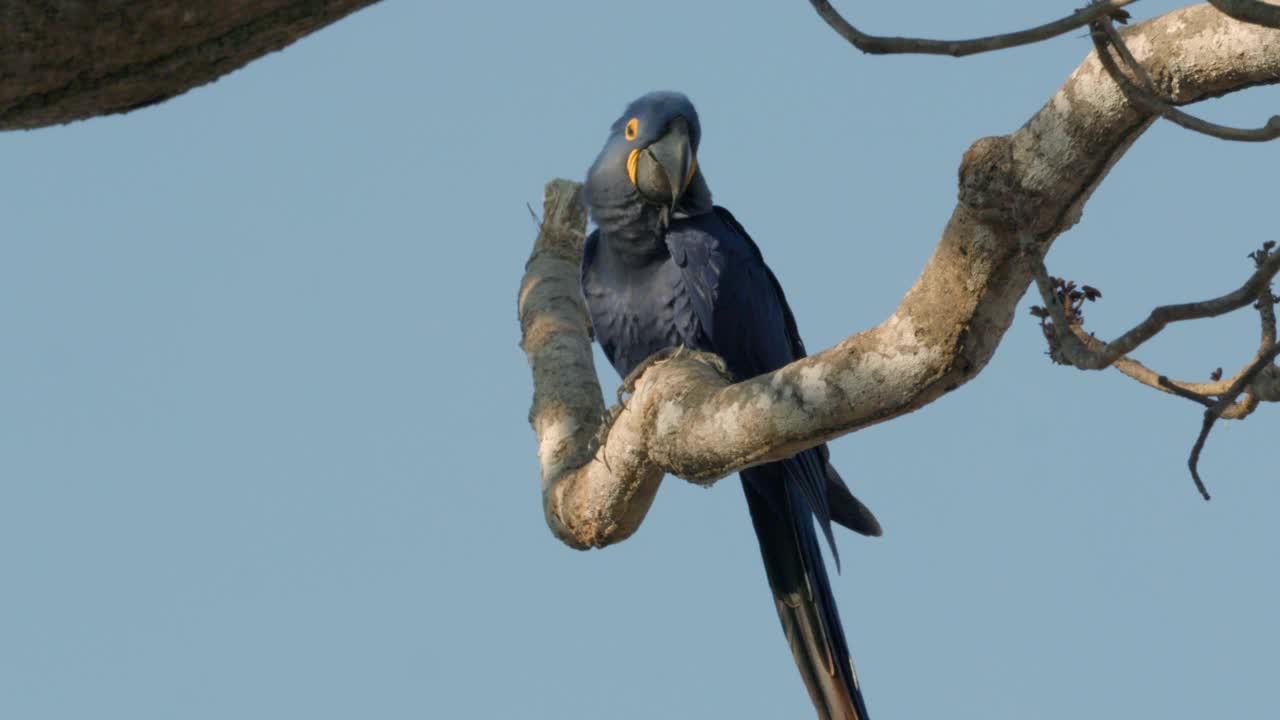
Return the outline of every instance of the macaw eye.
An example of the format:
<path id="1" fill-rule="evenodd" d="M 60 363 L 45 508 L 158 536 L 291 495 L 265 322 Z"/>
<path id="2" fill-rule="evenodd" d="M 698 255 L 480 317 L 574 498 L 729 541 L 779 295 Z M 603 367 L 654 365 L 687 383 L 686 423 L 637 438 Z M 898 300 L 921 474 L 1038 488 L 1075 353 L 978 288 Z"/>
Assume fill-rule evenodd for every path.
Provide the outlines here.
<path id="1" fill-rule="evenodd" d="M 625 127 L 624 134 L 626 140 L 633 141 L 637 136 L 639 123 L 638 118 L 634 118 L 630 119 Z"/>

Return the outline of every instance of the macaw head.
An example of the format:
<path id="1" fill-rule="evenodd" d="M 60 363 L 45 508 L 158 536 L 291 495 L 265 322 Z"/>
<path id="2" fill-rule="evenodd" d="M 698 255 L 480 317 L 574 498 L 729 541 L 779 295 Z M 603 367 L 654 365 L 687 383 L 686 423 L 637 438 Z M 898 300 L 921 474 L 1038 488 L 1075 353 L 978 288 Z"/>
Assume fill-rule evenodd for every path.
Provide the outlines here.
<path id="1" fill-rule="evenodd" d="M 700 139 L 700 126 L 696 110 L 687 97 L 679 92 L 660 91 L 649 93 L 630 103 L 624 112 L 612 125 L 605 145 L 588 173 L 583 195 L 594 217 L 602 210 L 618 210 L 639 205 L 658 210 L 663 224 L 673 215 L 695 215 L 712 210 L 710 193 L 698 167 L 697 152 Z"/>

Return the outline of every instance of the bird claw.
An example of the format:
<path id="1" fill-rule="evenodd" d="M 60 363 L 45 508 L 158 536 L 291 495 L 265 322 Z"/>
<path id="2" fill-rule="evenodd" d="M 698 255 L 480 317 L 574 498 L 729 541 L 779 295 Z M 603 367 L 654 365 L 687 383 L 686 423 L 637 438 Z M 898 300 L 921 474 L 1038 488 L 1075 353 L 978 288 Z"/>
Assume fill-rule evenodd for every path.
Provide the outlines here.
<path id="1" fill-rule="evenodd" d="M 661 362 L 679 357 L 688 350 L 682 345 L 668 347 L 658 351 L 642 362 L 625 377 L 617 391 L 617 403 L 625 409 L 625 396 L 634 393 L 635 387 L 642 375 L 653 366 Z"/>
<path id="2" fill-rule="evenodd" d="M 658 351 L 643 361 L 624 378 L 616 393 L 617 405 L 607 410 L 600 427 L 594 439 L 594 452 L 605 447 L 612 426 L 627 408 L 627 396 L 633 395 L 639 380 L 647 370 L 660 363 L 683 357 L 687 355 L 709 365 L 728 382 L 734 381 L 723 359 L 714 354 L 696 351 L 682 345 L 668 347 Z M 607 458 L 604 459 L 608 467 Z"/>
<path id="3" fill-rule="evenodd" d="M 641 363 L 624 378 L 616 393 L 617 405 L 607 410 L 599 428 L 593 440 L 593 454 L 606 447 L 611 428 L 627 407 L 626 396 L 634 393 L 635 387 L 639 379 L 647 369 L 660 362 L 677 357 L 686 349 L 682 346 L 673 346 L 658 351 Z M 608 468 L 607 455 L 602 458 Z"/>

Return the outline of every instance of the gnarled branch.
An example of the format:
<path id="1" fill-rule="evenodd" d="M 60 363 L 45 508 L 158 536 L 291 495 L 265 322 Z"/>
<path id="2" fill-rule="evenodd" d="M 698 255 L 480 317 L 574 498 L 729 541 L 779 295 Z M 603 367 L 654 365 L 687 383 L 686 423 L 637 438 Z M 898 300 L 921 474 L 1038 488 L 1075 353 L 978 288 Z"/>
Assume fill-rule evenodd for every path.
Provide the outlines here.
<path id="1" fill-rule="evenodd" d="M 1008 136 L 984 138 L 970 147 L 960 166 L 960 199 L 931 258 L 894 313 L 878 326 L 852 335 L 833 347 L 761 377 L 728 385 L 711 364 L 696 356 L 668 358 L 645 371 L 602 444 L 594 443 L 604 402 L 585 399 L 596 383 L 590 359 L 586 318 L 578 285 L 577 242 L 585 228 L 580 209 L 567 213 L 553 210 L 575 195 L 572 186 L 557 182 L 549 188 L 548 214 L 520 291 L 519 313 L 536 385 L 532 421 L 538 433 L 546 512 L 554 532 L 575 547 L 602 546 L 626 538 L 638 527 L 664 473 L 706 483 L 748 466 L 781 458 L 854 430 L 917 410 L 976 376 L 993 355 L 1032 276 L 1020 250 L 1019 229 L 1029 230 L 1044 247 L 1077 222 L 1085 203 L 1116 161 L 1152 122 L 1153 116 L 1133 106 L 1092 55 L 1022 128 Z M 1175 103 L 1186 103 L 1256 85 L 1280 82 L 1280 33 L 1229 19 L 1206 4 L 1174 12 L 1137 26 L 1130 36 L 1144 66 L 1175 89 L 1165 94 Z M 543 239 L 553 233 L 563 240 L 551 251 Z"/>
<path id="2" fill-rule="evenodd" d="M 24 0 L 0 0 L 0 130 L 27 129 L 122 112 L 161 102 L 216 79 L 377 1 L 373 0 L 227 0 L 203 3 L 186 0 L 137 0 L 127 3 L 90 0 L 65 0 L 55 3 Z"/>

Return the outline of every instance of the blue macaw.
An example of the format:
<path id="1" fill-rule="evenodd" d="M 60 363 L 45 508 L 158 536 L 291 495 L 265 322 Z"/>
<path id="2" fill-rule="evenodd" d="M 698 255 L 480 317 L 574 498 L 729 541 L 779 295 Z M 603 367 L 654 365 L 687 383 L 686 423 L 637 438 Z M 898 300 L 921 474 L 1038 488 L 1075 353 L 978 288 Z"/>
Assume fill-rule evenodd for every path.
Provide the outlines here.
<path id="1" fill-rule="evenodd" d="M 701 130 L 695 108 L 685 95 L 673 92 L 653 92 L 633 101 L 611 128 L 606 144 L 589 171 L 583 192 L 595 229 L 585 241 L 581 282 L 596 337 L 614 368 L 625 377 L 658 351 L 681 346 L 718 354 L 737 381 L 775 370 L 806 354 L 780 285 L 747 232 L 726 209 L 714 205 L 697 159 Z M 868 720 L 826 570 L 813 520 L 822 528 L 839 567 L 830 525 L 833 521 L 865 535 L 878 536 L 882 531 L 875 517 L 851 493 L 831 464 L 825 444 L 780 461 L 745 469 L 740 475 L 779 617 L 820 719 Z"/>

